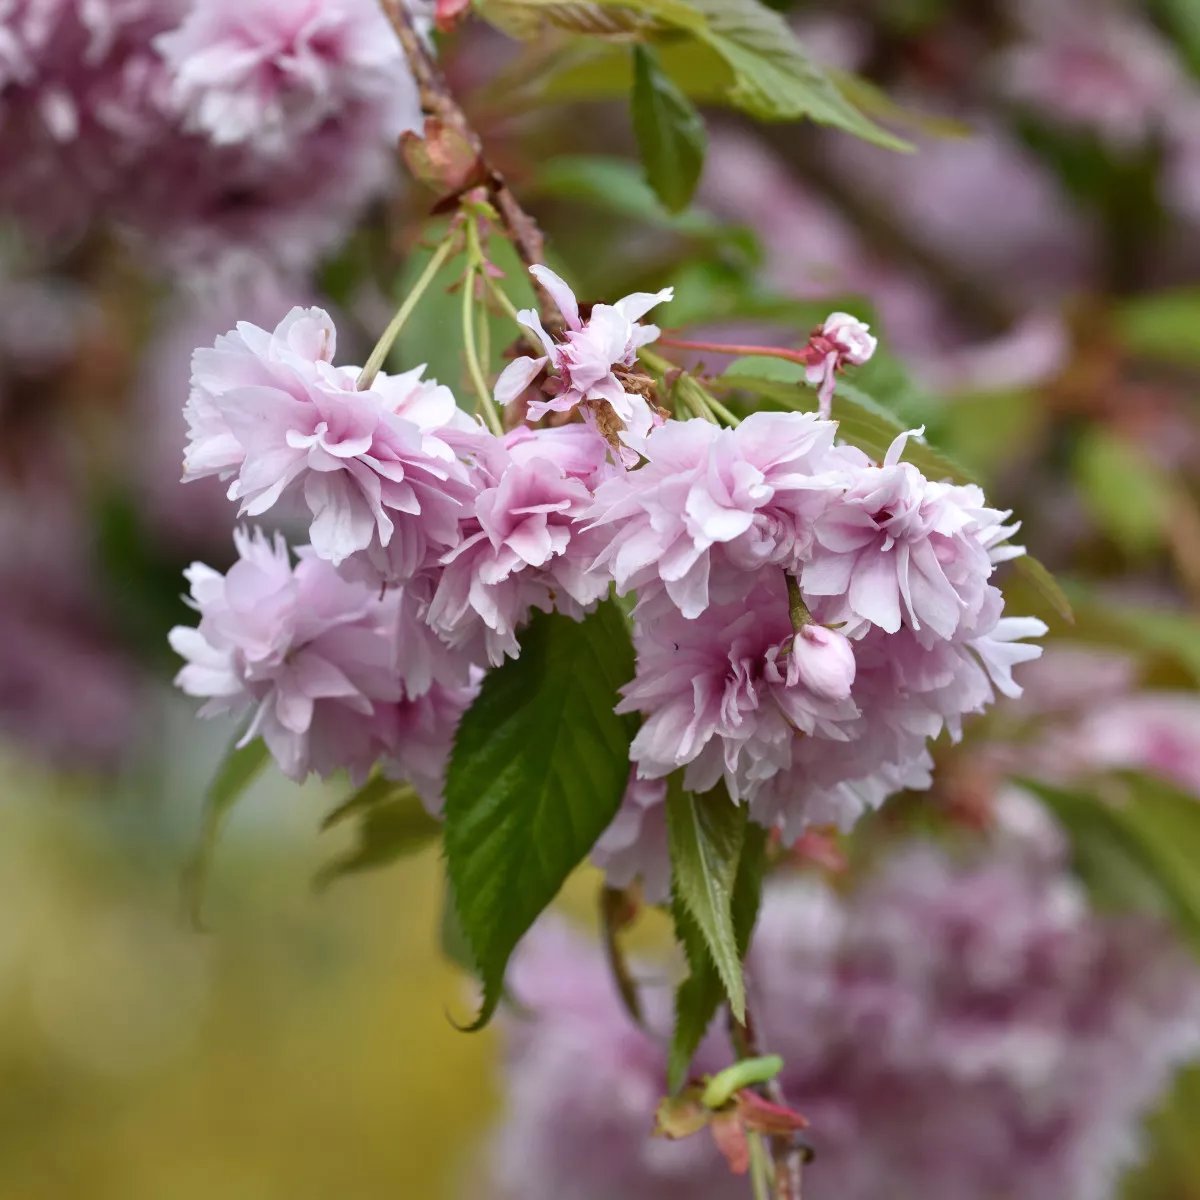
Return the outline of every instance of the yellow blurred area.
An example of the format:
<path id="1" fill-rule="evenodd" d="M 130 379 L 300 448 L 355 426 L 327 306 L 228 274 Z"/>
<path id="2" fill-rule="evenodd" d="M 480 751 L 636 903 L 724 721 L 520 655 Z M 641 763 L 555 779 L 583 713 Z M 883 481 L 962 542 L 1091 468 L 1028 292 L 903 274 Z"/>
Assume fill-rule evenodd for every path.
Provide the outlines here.
<path id="1" fill-rule="evenodd" d="M 145 788 L 103 789 L 59 782 L 0 758 L 0 1129 L 0 1196 L 7 1200 L 311 1200 L 449 1196 L 470 1170 L 493 1103 L 493 1034 L 460 1034 L 449 1020 L 470 1015 L 470 995 L 464 978 L 442 960 L 436 943 L 442 889 L 436 849 L 388 870 L 348 879 L 315 897 L 309 884 L 316 867 L 345 846 L 341 833 L 317 835 L 317 823 L 337 794 L 266 778 L 237 810 L 214 866 L 206 908 L 208 932 L 196 932 L 180 914 L 179 874 L 195 828 L 199 791 L 145 799 Z"/>

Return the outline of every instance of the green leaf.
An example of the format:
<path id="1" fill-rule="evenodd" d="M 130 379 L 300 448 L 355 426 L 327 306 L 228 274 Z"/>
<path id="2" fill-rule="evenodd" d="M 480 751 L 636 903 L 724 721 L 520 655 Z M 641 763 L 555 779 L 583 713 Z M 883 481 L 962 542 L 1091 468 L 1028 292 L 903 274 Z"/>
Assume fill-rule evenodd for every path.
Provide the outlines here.
<path id="1" fill-rule="evenodd" d="M 737 1019 L 744 1022 L 745 1001 L 741 962 L 733 927 L 732 898 L 747 821 L 747 809 L 733 802 L 723 786 L 701 796 L 684 791 L 677 772 L 670 780 L 667 801 L 667 812 L 673 891 L 701 933 Z"/>
<path id="2" fill-rule="evenodd" d="M 1126 348 L 1144 358 L 1191 367 L 1200 366 L 1200 339 L 1195 334 L 1200 325 L 1200 287 L 1186 287 L 1144 295 L 1124 301 L 1116 315 L 1118 332 Z"/>
<path id="3" fill-rule="evenodd" d="M 689 100 L 662 71 L 654 52 L 643 46 L 634 46 L 634 79 L 632 97 L 632 119 L 639 150 L 648 181 L 665 207 L 673 213 L 688 207 L 702 171 L 707 145 L 707 137 L 703 119 Z"/>
<path id="4" fill-rule="evenodd" d="M 1171 674 L 1171 684 L 1177 684 L 1176 675 L 1188 676 L 1194 684 L 1200 685 L 1200 621 L 1190 612 L 1112 602 L 1080 581 L 1071 580 L 1066 583 L 1066 594 L 1077 615 L 1075 626 L 1070 632 L 1075 639 L 1092 644 L 1115 646 L 1123 652 L 1136 651 L 1149 660 L 1145 665 L 1156 672 Z"/>
<path id="5" fill-rule="evenodd" d="M 655 227 L 668 229 L 682 237 L 731 248 L 743 259 L 756 259 L 758 255 L 757 241 L 753 233 L 743 227 L 726 225 L 708 214 L 693 208 L 674 214 L 666 209 L 635 165 L 626 160 L 606 156 L 560 155 L 548 161 L 539 171 L 532 192 L 536 194 L 592 204 L 612 214 Z"/>
<path id="6" fill-rule="evenodd" d="M 1101 903 L 1140 907 L 1151 897 L 1171 916 L 1196 953 L 1200 956 L 1200 875 L 1195 868 L 1200 859 L 1200 804 L 1193 795 L 1149 775 L 1126 772 L 1099 782 L 1093 790 L 1059 788 L 1037 781 L 1021 781 L 1043 800 L 1069 833 L 1079 873 Z M 1116 790 L 1120 793 L 1111 803 L 1106 796 Z"/>
<path id="7" fill-rule="evenodd" d="M 675 1022 L 668 1060 L 668 1084 L 672 1092 L 677 1092 L 685 1082 L 691 1061 L 725 995 L 720 976 L 698 925 L 676 894 L 672 907 L 677 935 L 688 963 L 689 975 L 677 989 L 675 1001 Z M 746 954 L 760 905 L 767 838 L 766 830 L 756 824 L 746 823 L 741 856 L 735 880 L 731 907 L 735 939 L 740 960 Z"/>
<path id="8" fill-rule="evenodd" d="M 406 785 L 378 779 L 369 782 L 326 820 L 325 827 L 356 812 L 360 814 L 357 845 L 350 851 L 332 860 L 319 870 L 313 880 L 314 890 L 321 891 L 344 876 L 386 866 L 420 851 L 436 840 L 441 832 L 441 824 L 427 813 L 413 790 Z"/>
<path id="9" fill-rule="evenodd" d="M 893 149 L 909 149 L 908 144 L 886 131 L 855 108 L 836 83 L 807 55 L 782 16 L 754 0 L 477 0 L 477 7 L 484 18 L 518 38 L 544 37 L 548 29 L 605 37 L 669 38 L 682 32 L 713 51 L 713 61 L 705 66 L 704 77 L 719 86 L 723 100 L 763 121 L 785 121 L 809 118 Z"/>
<path id="10" fill-rule="evenodd" d="M 479 696 L 460 722 L 446 782 L 445 853 L 459 919 L 483 985 L 483 1001 L 474 1029 L 489 1021 L 502 992 L 505 967 L 513 949 L 616 814 L 627 780 L 632 724 L 614 713 L 619 688 L 633 676 L 633 651 L 624 617 L 608 600 L 580 623 L 558 614 L 537 614 L 521 637 L 521 656 L 488 673 Z"/>
<path id="11" fill-rule="evenodd" d="M 1153 6 L 1161 14 L 1161 18 L 1174 33 L 1177 47 L 1186 60 L 1193 74 L 1200 77 L 1200 6 L 1193 0 L 1156 0 Z"/>
<path id="12" fill-rule="evenodd" d="M 962 121 L 942 114 L 928 113 L 906 108 L 872 82 L 849 71 L 829 70 L 828 74 L 848 101 L 864 114 L 895 128 L 906 129 L 933 137 L 963 139 L 972 136 L 972 126 Z"/>
<path id="13" fill-rule="evenodd" d="M 226 819 L 234 806 L 261 771 L 270 756 L 262 739 L 256 738 L 243 746 L 230 745 L 207 790 L 204 802 L 201 833 L 192 857 L 184 872 L 183 883 L 185 904 L 194 924 L 201 928 L 204 892 L 213 853 Z"/>
<path id="14" fill-rule="evenodd" d="M 1154 462 L 1135 445 L 1097 426 L 1083 430 L 1075 449 L 1074 475 L 1082 498 L 1095 520 L 1108 536 L 1128 554 L 1136 555 L 1154 551 L 1162 545 L 1172 506 L 1169 482 Z"/>
<path id="15" fill-rule="evenodd" d="M 326 815 L 321 824 L 321 830 L 327 830 L 353 816 L 361 814 L 391 798 L 406 785 L 374 773 L 369 779 Z"/>
<path id="16" fill-rule="evenodd" d="M 891 149 L 910 149 L 909 144 L 885 131 L 854 107 L 835 83 L 807 55 L 783 17 L 756 0 L 693 0 L 694 7 L 706 16 L 706 25 L 694 35 L 714 48 L 733 71 L 734 83 L 728 96 L 731 102 L 757 119 L 767 121 L 809 119 L 832 126 Z"/>
<path id="17" fill-rule="evenodd" d="M 1073 624 L 1075 620 L 1072 604 L 1063 588 L 1051 572 L 1034 556 L 1027 554 L 1012 562 L 1012 570 L 1025 580 L 1063 622 Z"/>
<path id="18" fill-rule="evenodd" d="M 443 955 L 451 963 L 471 975 L 476 975 L 477 971 L 472 952 L 462 928 L 454 898 L 452 886 L 447 879 L 445 884 L 439 929 L 439 944 Z"/>

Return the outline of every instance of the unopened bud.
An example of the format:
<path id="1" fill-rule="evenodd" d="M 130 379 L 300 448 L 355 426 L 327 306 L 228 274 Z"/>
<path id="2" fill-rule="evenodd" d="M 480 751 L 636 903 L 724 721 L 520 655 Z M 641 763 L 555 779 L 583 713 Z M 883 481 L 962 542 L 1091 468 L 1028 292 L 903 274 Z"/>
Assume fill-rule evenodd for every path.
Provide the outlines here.
<path id="1" fill-rule="evenodd" d="M 832 700 L 846 699 L 850 694 L 856 672 L 856 662 L 850 642 L 841 634 L 815 623 L 805 624 L 794 636 L 788 662 L 788 686 L 801 682 L 815 695 Z"/>

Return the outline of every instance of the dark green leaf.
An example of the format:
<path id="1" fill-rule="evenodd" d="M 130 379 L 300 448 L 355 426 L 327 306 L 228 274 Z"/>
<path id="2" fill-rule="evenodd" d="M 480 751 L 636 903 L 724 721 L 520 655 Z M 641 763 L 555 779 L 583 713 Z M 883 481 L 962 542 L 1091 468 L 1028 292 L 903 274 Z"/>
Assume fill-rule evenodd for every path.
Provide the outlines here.
<path id="1" fill-rule="evenodd" d="M 233 807 L 263 768 L 269 757 L 266 745 L 261 739 L 256 738 L 244 746 L 230 745 L 205 795 L 201 832 L 194 854 L 185 871 L 183 881 L 185 902 L 192 920 L 198 927 L 202 925 L 202 910 L 205 886 L 213 852 L 225 822 Z"/>
<path id="2" fill-rule="evenodd" d="M 446 780 L 445 852 L 459 920 L 483 984 L 483 1002 L 474 1029 L 487 1023 L 501 995 L 506 964 L 516 944 L 614 817 L 627 781 L 631 724 L 614 713 L 619 688 L 633 676 L 633 651 L 624 617 L 610 601 L 580 623 L 556 614 L 537 614 L 521 637 L 521 656 L 488 673 L 479 696 L 460 724 Z"/>
<path id="3" fill-rule="evenodd" d="M 448 879 L 445 884 L 439 932 L 439 944 L 444 957 L 452 964 L 473 975 L 478 973 L 459 918 L 451 884 Z"/>
<path id="4" fill-rule="evenodd" d="M 357 799 L 360 818 L 357 846 L 322 867 L 313 880 L 314 889 L 320 891 L 343 876 L 386 866 L 423 849 L 437 839 L 441 832 L 441 824 L 427 813 L 415 793 L 407 785 L 391 783 L 390 790 L 384 787 L 389 781 L 379 780 L 370 782 L 333 815 L 337 819 L 345 819 L 347 806 Z"/>
<path id="5" fill-rule="evenodd" d="M 1078 871 L 1100 901 L 1110 904 L 1140 907 L 1151 897 L 1173 917 L 1181 932 L 1200 956 L 1200 875 L 1195 868 L 1200 859 L 1200 804 L 1193 795 L 1149 775 L 1126 772 L 1099 782 L 1090 790 L 1058 788 L 1038 781 L 1024 781 L 1050 808 L 1070 836 Z"/>
<path id="6" fill-rule="evenodd" d="M 677 990 L 675 1004 L 676 1017 L 668 1061 L 668 1085 L 674 1093 L 685 1083 L 691 1061 L 725 996 L 724 988 L 703 936 L 680 898 L 675 896 L 672 907 L 677 934 L 689 968 L 688 976 Z M 741 856 L 732 898 L 732 918 L 739 959 L 745 955 L 757 917 L 761 898 L 767 835 L 760 826 L 748 822 L 745 828 Z"/>
<path id="7" fill-rule="evenodd" d="M 645 46 L 634 46 L 634 78 L 632 94 L 632 120 L 646 178 L 665 207 L 672 212 L 679 212 L 689 205 L 702 171 L 707 144 L 707 137 L 703 119 L 689 100 L 661 70 L 654 52 Z"/>

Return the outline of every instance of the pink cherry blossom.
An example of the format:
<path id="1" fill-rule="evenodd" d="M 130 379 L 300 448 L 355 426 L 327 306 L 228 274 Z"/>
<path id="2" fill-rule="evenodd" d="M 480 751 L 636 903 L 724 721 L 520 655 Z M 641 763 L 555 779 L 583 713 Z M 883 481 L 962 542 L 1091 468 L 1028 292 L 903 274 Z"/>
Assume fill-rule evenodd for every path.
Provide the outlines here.
<path id="1" fill-rule="evenodd" d="M 449 643 L 495 665 L 518 652 L 516 634 L 534 608 L 549 612 L 553 608 L 578 618 L 608 591 L 608 576 L 590 569 L 598 548 L 598 537 L 582 528 L 582 518 L 590 511 L 594 496 L 585 480 L 604 472 L 604 443 L 597 433 L 580 426 L 580 433 L 564 437 L 565 430 L 530 431 L 496 441 L 477 463 L 473 477 L 477 489 L 456 545 L 444 555 L 429 606 L 428 621 Z"/>
<path id="2" fill-rule="evenodd" d="M 1065 745 L 1060 747 L 1091 768 L 1130 768 L 1158 774 L 1200 797 L 1200 699 L 1188 692 L 1150 691 L 1112 701 L 1090 712 L 1070 734 Z"/>
<path id="3" fill-rule="evenodd" d="M 714 596 L 721 602 L 734 599 L 745 590 L 745 573 L 771 563 L 793 570 L 806 556 L 814 518 L 824 504 L 828 473 L 839 466 L 842 452 L 832 449 L 836 426 L 807 413 L 754 413 L 734 429 L 724 429 L 702 420 L 672 421 L 653 431 L 639 447 L 647 462 L 638 469 L 610 480 L 599 487 L 592 522 L 607 534 L 608 544 L 596 563 L 609 569 L 621 594 L 636 589 L 643 603 L 660 589 L 686 618 L 700 615 Z"/>
<path id="4" fill-rule="evenodd" d="M 872 357 L 877 346 L 877 339 L 869 333 L 870 326 L 845 312 L 833 312 L 812 335 L 805 352 L 807 357 L 806 379 L 809 384 L 818 388 L 819 410 L 821 417 L 829 418 L 837 373 L 845 365 L 862 365 Z"/>
<path id="5" fill-rule="evenodd" d="M 186 694 L 209 698 L 199 715 L 252 714 L 241 744 L 261 735 L 285 775 L 299 782 L 312 770 L 323 776 L 343 767 L 362 779 L 388 746 L 376 727 L 377 705 L 398 702 L 403 696 L 395 603 L 360 585 L 344 581 L 330 565 L 310 553 L 293 565 L 281 536 L 269 541 L 260 533 L 235 533 L 239 559 L 224 576 L 199 562 L 187 570 L 193 605 L 201 615 L 198 628 L 177 627 L 170 633 L 171 646 L 188 661 L 175 681 Z"/>
<path id="6" fill-rule="evenodd" d="M 443 793 L 446 771 L 459 721 L 478 692 L 478 683 L 473 673 L 471 682 L 459 685 L 433 684 L 422 694 L 409 696 L 397 703 L 380 707 L 377 711 L 387 748 L 382 769 L 386 775 L 409 782 L 430 814 L 440 817 L 444 804 Z"/>
<path id="7" fill-rule="evenodd" d="M 420 113 L 413 79 L 380 7 L 369 0 L 209 0 L 193 7 L 181 25 L 158 38 L 155 43 L 170 71 L 172 100 L 184 115 L 185 128 L 202 133 L 218 146 L 248 144 L 273 157 L 298 150 L 301 138 L 353 105 L 369 102 L 381 107 L 385 134 L 393 139 L 404 129 L 419 127 Z"/>
<path id="8" fill-rule="evenodd" d="M 1000 60 L 995 80 L 1004 94 L 1036 109 L 1039 115 L 1059 124 L 1094 131 L 1118 152 L 1130 152 L 1165 126 L 1171 112 L 1189 96 L 1188 83 L 1170 44 L 1155 31 L 1153 24 L 1111 0 L 1087 0 L 1082 6 L 1055 0 L 1024 0 L 1014 6 L 1022 36 Z"/>
<path id="9" fill-rule="evenodd" d="M 930 481 L 912 464 L 899 461 L 908 434 L 894 440 L 881 467 L 865 463 L 851 468 L 814 524 L 811 554 L 801 569 L 800 580 L 806 596 L 838 598 L 826 612 L 827 621 L 866 622 L 895 633 L 904 621 L 925 637 L 947 638 L 979 612 L 994 562 L 1022 552 L 1003 544 L 1014 528 L 1002 524 L 1007 514 L 984 507 L 980 490 Z"/>
<path id="10" fill-rule="evenodd" d="M 899 790 L 921 790 L 931 783 L 928 743 L 945 732 L 953 741 L 961 737 L 963 716 L 984 711 L 1000 693 L 1010 696 L 1021 692 L 1012 675 L 1013 666 L 1038 658 L 1042 648 L 1022 639 L 1044 636 L 1046 625 L 1033 618 L 1003 617 L 1001 595 L 992 588 L 975 629 L 963 630 L 955 640 L 923 644 L 910 629 L 892 635 L 873 627 L 852 643 L 856 669 L 851 695 L 860 715 L 843 740 L 793 739 L 788 762 L 752 792 L 751 812 L 762 824 L 779 827 L 790 842 L 811 825 L 833 824 L 848 830 L 865 812 L 876 809 Z"/>
<path id="11" fill-rule="evenodd" d="M 534 266 L 529 269 L 560 308 L 566 327 L 564 340 L 556 343 L 545 330 L 537 313 L 531 309 L 519 312 L 519 320 L 542 340 L 545 356 L 517 358 L 504 369 L 496 383 L 495 398 L 503 406 L 516 400 L 544 369 L 552 371 L 553 398 L 530 402 L 527 412 L 532 420 L 551 412 L 568 412 L 587 400 L 608 402 L 632 438 L 644 437 L 656 421 L 645 398 L 626 391 L 613 370 L 614 366 L 633 367 L 639 349 L 659 338 L 660 328 L 639 321 L 651 308 L 674 297 L 672 287 L 653 293 L 634 293 L 612 304 L 594 304 L 586 321 L 581 318 L 576 297 L 564 280 L 544 266 Z"/>
<path id="12" fill-rule="evenodd" d="M 684 765 L 687 788 L 703 793 L 723 779 L 733 800 L 752 798 L 765 781 L 790 766 L 796 744 L 803 740 L 840 742 L 852 739 L 860 713 L 849 693 L 837 698 L 819 695 L 797 678 L 790 681 L 787 661 L 792 632 L 782 572 L 767 572 L 741 601 L 727 606 L 712 606 L 698 619 L 666 616 L 636 629 L 637 668 L 634 680 L 625 687 L 617 712 L 642 712 L 644 719 L 629 752 L 643 778 L 662 778 Z"/>
<path id="13" fill-rule="evenodd" d="M 49 244 L 80 236 L 97 223 L 114 228 L 149 263 L 188 271 L 190 279 L 261 278 L 265 271 L 307 272 L 318 255 L 341 242 L 365 205 L 395 179 L 395 137 L 422 120 L 413 85 L 389 30 L 370 0 L 331 0 L 318 6 L 312 0 L 185 3 L 181 0 L 10 0 L 0 21 L 0 207 Z"/>
<path id="14" fill-rule="evenodd" d="M 479 427 L 458 408 L 449 389 L 421 378 L 423 367 L 393 377 L 381 373 L 367 391 L 356 390 L 357 368 L 332 366 L 336 335 L 330 317 L 320 309 L 293 309 L 271 333 L 245 322 L 193 358 L 192 390 L 187 406 L 189 446 L 185 461 L 185 480 L 213 474 L 234 478 L 228 494 L 241 502 L 240 513 L 258 516 L 273 508 L 286 494 L 301 494 L 311 517 L 310 538 L 315 552 L 337 566 L 357 554 L 382 580 L 401 581 L 411 577 L 431 555 L 457 544 L 458 521 L 471 494 L 467 471 L 457 452 L 474 447 Z"/>

